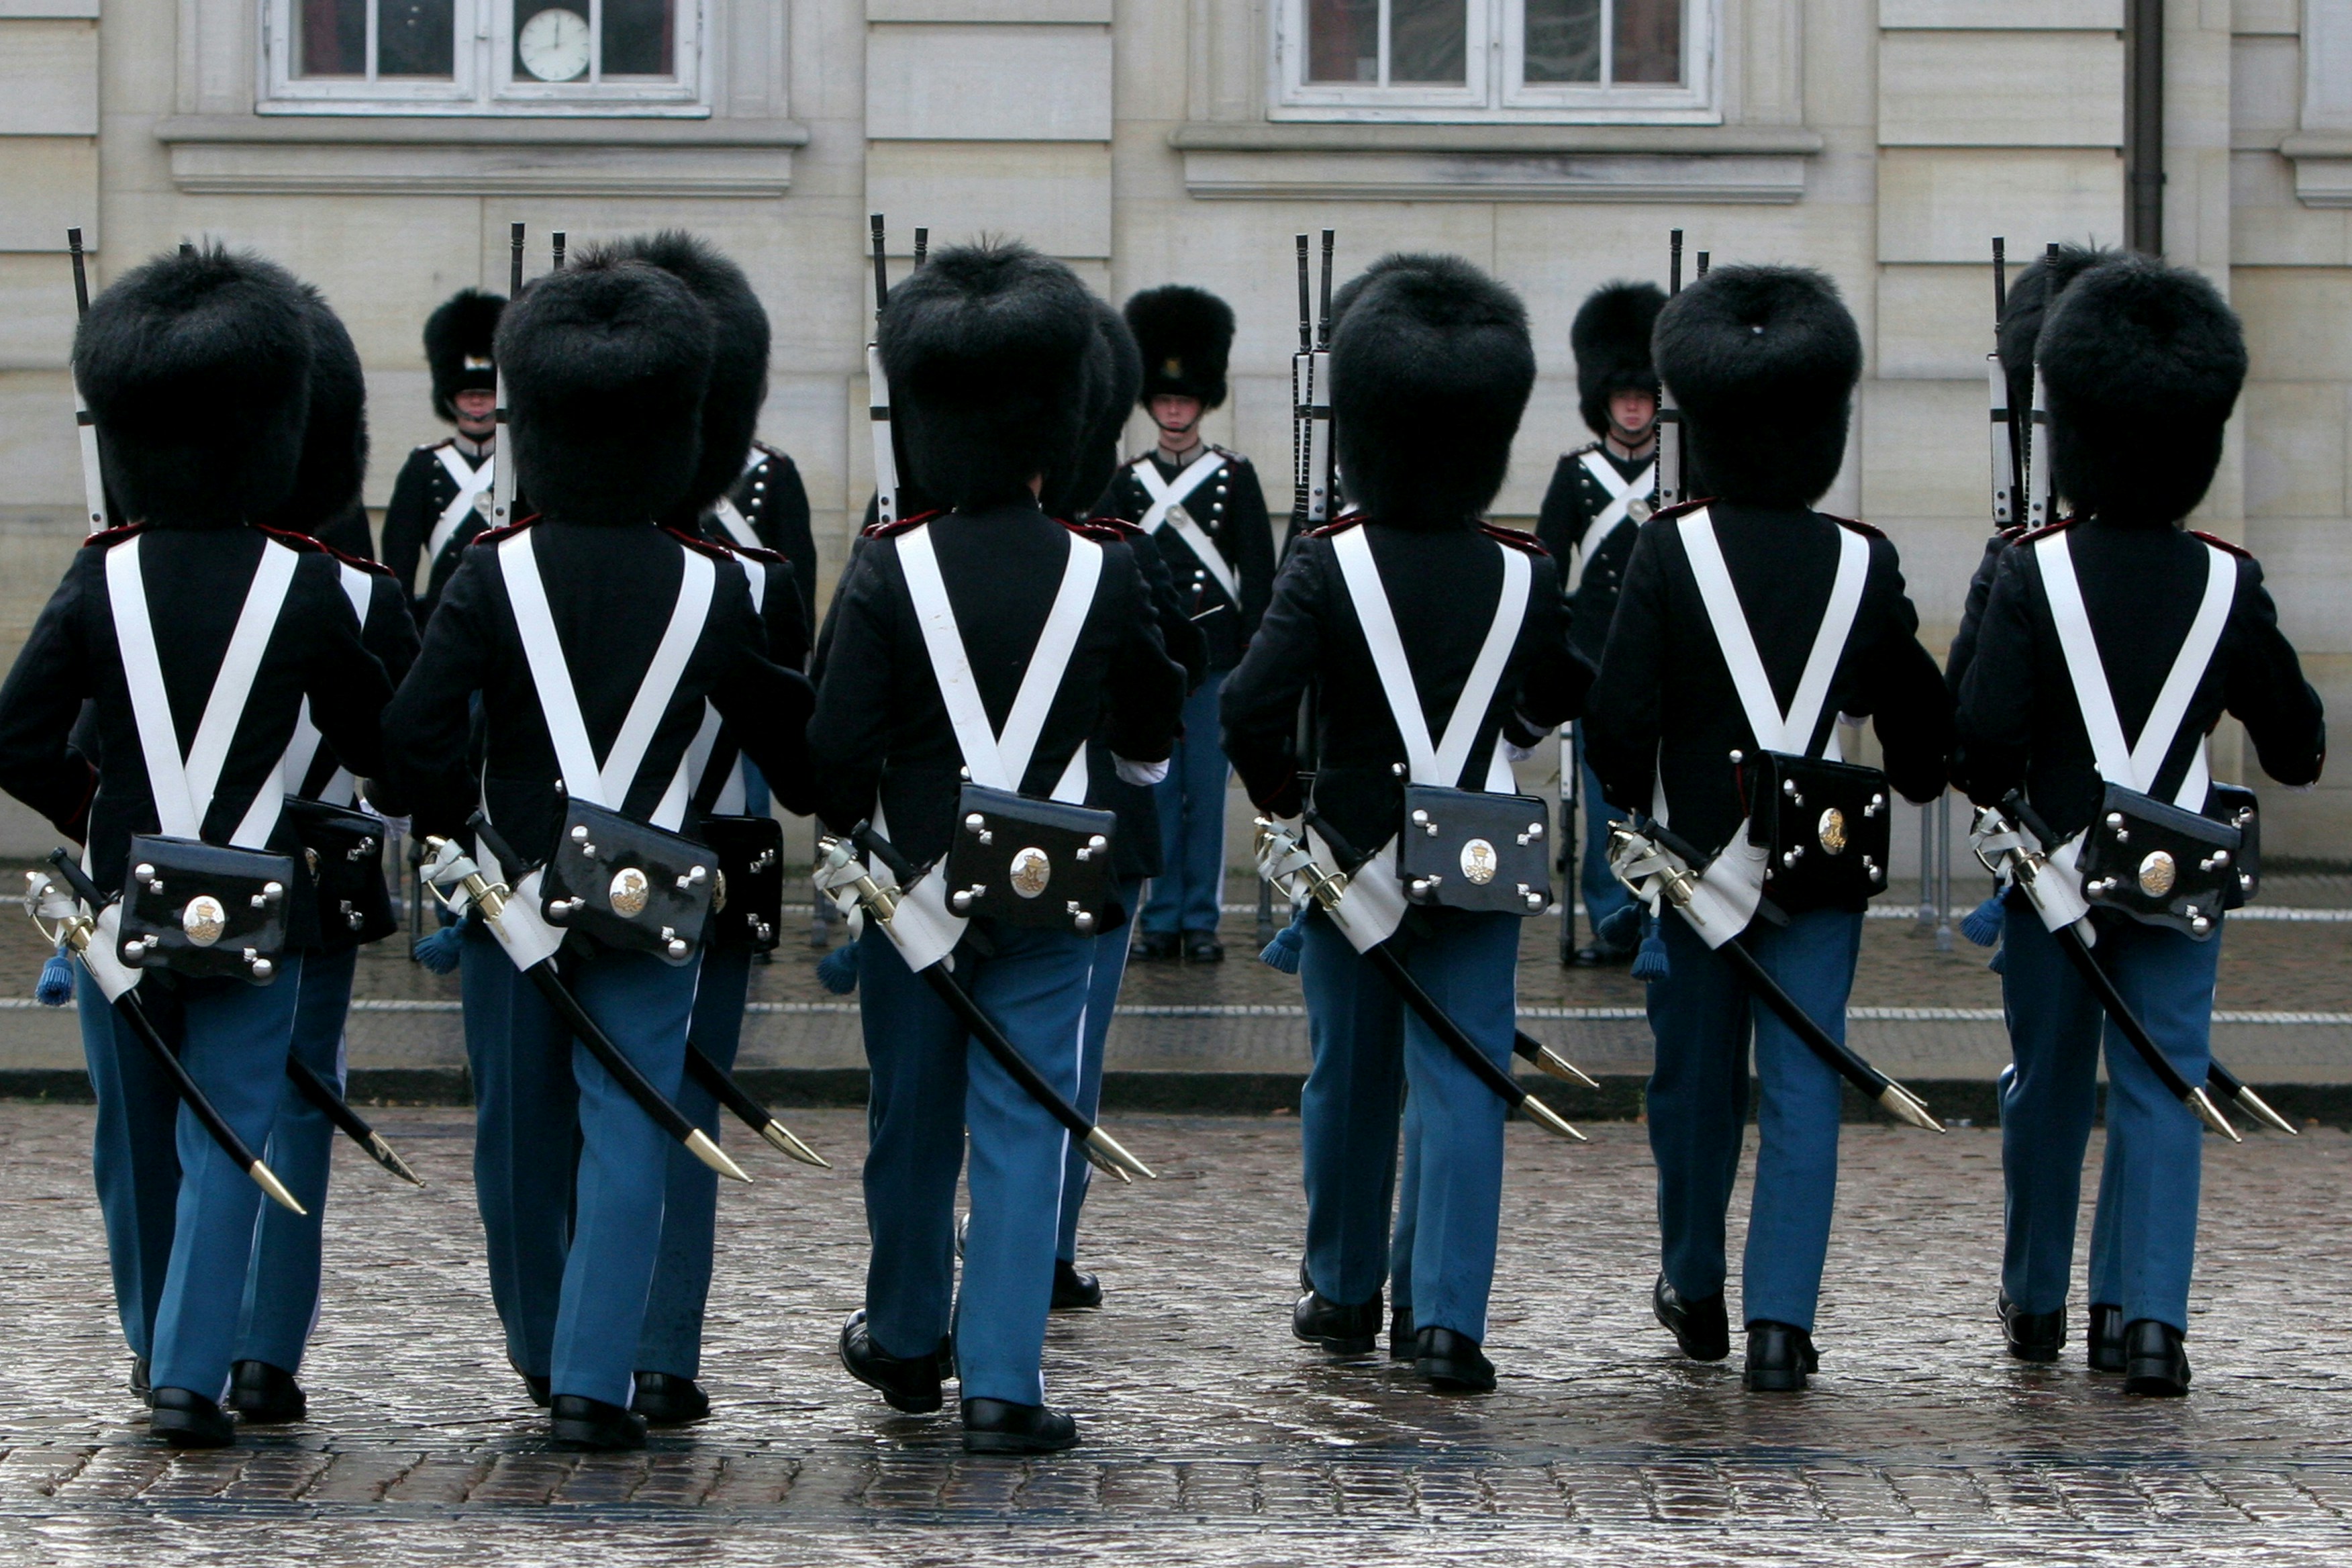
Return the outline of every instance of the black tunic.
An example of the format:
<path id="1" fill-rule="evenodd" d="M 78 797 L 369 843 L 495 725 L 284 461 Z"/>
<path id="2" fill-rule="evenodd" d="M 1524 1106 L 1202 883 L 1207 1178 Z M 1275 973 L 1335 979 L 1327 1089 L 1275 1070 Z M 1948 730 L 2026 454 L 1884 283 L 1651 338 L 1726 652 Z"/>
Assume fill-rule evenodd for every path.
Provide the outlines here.
<path id="1" fill-rule="evenodd" d="M 1212 451 L 1223 458 L 1225 471 L 1195 489 L 1182 503 L 1225 560 L 1240 588 L 1240 603 L 1234 604 L 1175 530 L 1164 526 L 1150 536 L 1175 582 L 1185 616 L 1198 626 L 1206 647 L 1207 668 L 1213 672 L 1230 670 L 1239 663 L 1265 611 L 1275 574 L 1273 537 L 1261 481 L 1247 458 L 1205 444 L 1192 462 L 1205 461 Z M 1150 508 L 1150 496 L 1133 470 L 1132 460 L 1117 473 L 1097 510 L 1129 521 L 1139 521 Z M 1165 482 L 1173 483 L 1191 465 L 1180 468 L 1164 461 L 1156 451 L 1146 455 Z"/>
<path id="2" fill-rule="evenodd" d="M 2001 552 L 1960 691 L 1958 723 L 1964 760 L 1961 785 L 1979 804 L 1994 804 L 2021 783 L 2037 811 L 2063 838 L 2088 826 L 2104 790 L 2057 637 L 2033 542 L 2063 529 L 2124 734 L 2136 741 L 2196 616 L 2209 572 L 2208 538 L 2174 528 L 2122 527 L 2094 521 L 2056 524 Z M 2242 721 L 2264 772 L 2283 784 L 2305 786 L 2318 779 L 2326 752 L 2323 708 L 2280 628 L 2257 562 L 2241 549 L 2224 543 L 2238 577 L 2225 629 L 2150 793 L 2169 801 L 2187 773 L 2196 744 L 2226 711 Z"/>
<path id="3" fill-rule="evenodd" d="M 421 626 L 429 616 L 469 543 L 488 528 L 489 491 L 484 490 L 439 554 L 425 563 L 425 583 L 421 590 L 415 585 L 419 562 L 442 515 L 459 491 L 437 454 L 456 444 L 455 437 L 413 449 L 400 470 L 383 518 L 381 559 L 402 586 L 412 594 L 415 616 Z M 468 468 L 478 471 L 482 458 L 467 455 L 461 447 L 458 453 Z M 516 517 L 524 515 L 518 500 Z"/>
<path id="4" fill-rule="evenodd" d="M 747 468 L 729 491 L 730 500 L 752 529 L 761 545 L 791 563 L 800 602 L 803 627 L 814 621 L 814 603 L 818 566 L 811 523 L 810 504 L 801 475 L 792 458 L 775 447 L 755 440 L 751 452 L 760 459 Z M 730 537 L 719 542 L 736 543 Z"/>
<path id="5" fill-rule="evenodd" d="M 1576 548 L 1584 544 L 1592 522 L 1607 506 L 1611 499 L 1581 461 L 1585 453 L 1598 451 L 1624 481 L 1631 482 L 1654 465 L 1656 451 L 1639 458 L 1622 458 L 1604 442 L 1596 441 L 1559 457 L 1539 509 L 1535 534 L 1558 561 L 1566 562 Z M 1654 500 L 1654 482 L 1649 494 Z"/>
<path id="6" fill-rule="evenodd" d="M 105 565 L 109 552 L 134 537 L 141 539 L 142 573 L 174 728 L 183 752 L 192 743 L 264 548 L 274 538 L 301 553 L 200 831 L 206 842 L 226 844 L 285 751 L 305 697 L 326 743 L 355 773 L 375 777 L 384 765 L 378 723 L 393 688 L 379 660 L 364 645 L 334 556 L 301 534 L 268 534 L 256 528 L 190 529 L 134 525 L 95 535 L 78 552 L 0 689 L 0 786 L 89 848 L 92 879 L 105 890 L 121 888 L 131 837 L 160 830 L 111 614 Z M 68 744 L 86 700 L 89 705 L 94 755 Z M 299 854 L 301 847 L 282 817 L 268 846 L 274 853 Z"/>
<path id="7" fill-rule="evenodd" d="M 874 530 L 854 556 L 836 597 L 816 659 L 817 705 L 807 733 L 817 780 L 816 811 L 834 829 L 846 831 L 883 804 L 894 846 L 918 864 L 935 859 L 950 844 L 961 785 L 961 754 L 932 668 L 898 558 L 898 537 L 921 519 Z M 1165 761 L 1171 752 L 1184 694 L 1184 672 L 1164 652 L 1143 574 L 1123 539 L 1111 530 L 1083 530 L 1106 553 L 1095 598 L 1020 788 L 1041 798 L 1050 793 L 1078 746 L 1099 736 L 1116 755 L 1142 764 Z M 1001 506 L 930 517 L 932 544 L 990 724 L 1000 728 L 1009 713 L 1060 581 L 1074 530 L 1031 505 Z"/>
<path id="8" fill-rule="evenodd" d="M 545 521 L 529 524 L 552 618 L 593 745 L 601 758 L 614 742 L 667 624 L 690 549 L 713 556 L 718 565 L 714 594 L 705 625 L 632 785 L 615 809 L 648 821 L 702 721 L 707 699 L 790 810 L 805 810 L 807 774 L 802 732 L 810 700 L 805 679 L 769 658 L 766 634 L 739 562 L 724 552 L 652 525 L 600 526 Z M 561 826 L 560 772 L 495 547 L 517 530 L 488 534 L 466 551 L 425 632 L 418 659 L 384 716 L 387 743 L 420 832 L 455 837 L 483 797 L 490 816 L 520 853 L 536 858 L 551 852 Z M 479 692 L 485 737 L 479 780 L 468 765 L 469 709 Z"/>
<path id="9" fill-rule="evenodd" d="M 1647 815 L 1661 772 L 1675 832 L 1707 853 L 1724 845 L 1748 815 L 1732 752 L 1753 752 L 1758 745 L 1717 644 L 1680 536 L 1681 507 L 1642 524 L 1586 716 L 1588 758 L 1612 804 Z M 1951 740 L 1951 700 L 1934 661 L 1916 639 L 1917 616 L 1907 595 L 1895 547 L 1874 529 L 1811 510 L 1759 508 L 1718 501 L 1708 504 L 1722 554 L 1778 704 L 1785 710 L 1800 681 L 1835 580 L 1842 529 L 1857 531 L 1868 540 L 1869 562 L 1861 601 L 1811 739 L 1816 750 L 1840 714 L 1874 718 L 1888 778 L 1912 801 L 1933 800 L 1945 786 Z"/>
<path id="10" fill-rule="evenodd" d="M 1655 450 L 1643 458 L 1624 458 L 1600 441 L 1561 457 L 1541 506 L 1536 530 L 1538 540 L 1564 564 L 1578 545 L 1585 546 L 1584 567 L 1572 586 L 1562 584 L 1569 596 L 1570 634 L 1573 646 L 1589 661 L 1598 666 L 1640 526 L 1640 521 L 1630 515 L 1621 519 L 1599 540 L 1587 539 L 1591 526 L 1612 500 L 1581 460 L 1585 453 L 1598 451 L 1622 479 L 1631 482 L 1654 467 Z M 1654 481 L 1647 495 L 1654 504 Z"/>
<path id="11" fill-rule="evenodd" d="M 1403 745 L 1335 553 L 1334 535 L 1354 527 L 1365 527 L 1433 735 L 1444 730 L 1486 636 L 1504 581 L 1499 543 L 1531 554 L 1530 602 L 1502 679 L 1480 725 L 1459 785 L 1483 789 L 1496 736 L 1507 720 L 1539 733 L 1576 716 L 1592 673 L 1567 645 L 1554 561 L 1528 534 L 1489 527 L 1407 528 L 1355 516 L 1301 536 L 1285 563 L 1258 637 L 1222 690 L 1221 715 L 1224 747 L 1253 801 L 1274 815 L 1294 816 L 1303 810 L 1296 744 L 1300 700 L 1311 686 L 1316 690 L 1314 805 L 1360 853 L 1371 854 L 1402 826 Z"/>

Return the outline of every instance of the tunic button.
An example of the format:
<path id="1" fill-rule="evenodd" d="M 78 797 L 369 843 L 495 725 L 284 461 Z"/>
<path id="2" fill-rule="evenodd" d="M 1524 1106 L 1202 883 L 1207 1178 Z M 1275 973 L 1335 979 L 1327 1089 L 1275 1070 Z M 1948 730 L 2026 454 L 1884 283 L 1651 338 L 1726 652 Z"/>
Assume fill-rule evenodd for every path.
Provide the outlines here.
<path id="1" fill-rule="evenodd" d="M 752 488 L 755 494 L 764 491 L 764 479 L 754 481 Z"/>

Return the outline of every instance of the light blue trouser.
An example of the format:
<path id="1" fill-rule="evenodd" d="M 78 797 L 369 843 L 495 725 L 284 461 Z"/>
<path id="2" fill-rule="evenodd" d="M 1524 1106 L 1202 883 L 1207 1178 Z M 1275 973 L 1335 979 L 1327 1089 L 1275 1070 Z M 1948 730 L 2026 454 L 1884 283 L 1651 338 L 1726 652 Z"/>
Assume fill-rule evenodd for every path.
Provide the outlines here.
<path id="1" fill-rule="evenodd" d="M 1654 1068 L 1647 1090 L 1649 1135 L 1657 1171 L 1663 1269 L 1670 1284 L 1687 1300 L 1722 1291 L 1726 1279 L 1726 1219 L 1741 1152 L 1748 1093 L 1750 1037 L 1760 1098 L 1757 1171 L 1743 1264 L 1740 1323 L 1772 1321 L 1811 1331 L 1834 1206 L 1843 1079 L 1755 998 L 1727 962 L 1711 951 L 1678 915 L 1661 921 L 1671 973 L 1648 987 L 1648 1010 L 1655 1041 Z M 1842 1039 L 1863 919 L 1859 914 L 1818 910 L 1792 917 L 1784 929 L 1759 922 L 1741 940 L 1794 1001 L 1834 1038 Z"/>
<path id="2" fill-rule="evenodd" d="M 1577 747 L 1580 778 L 1579 805 L 1581 809 L 1582 862 L 1579 868 L 1580 889 L 1587 912 L 1588 931 L 1596 934 L 1601 922 L 1633 901 L 1630 890 L 1612 872 L 1608 864 L 1609 831 L 1613 823 L 1624 820 L 1624 814 L 1604 801 L 1598 777 L 1584 761 L 1580 728 Z"/>
<path id="3" fill-rule="evenodd" d="M 299 1216 L 273 1203 L 262 1205 L 244 1299 L 236 1359 L 259 1361 L 289 1373 L 297 1372 L 318 1316 L 320 1292 L 322 1229 L 335 1127 L 288 1078 L 264 1159 L 309 1212 Z M 340 1093 L 345 1080 L 344 1031 L 354 978 L 357 949 L 334 953 L 309 953 L 303 964 L 293 1033 L 294 1054 Z"/>
<path id="4" fill-rule="evenodd" d="M 573 1037 L 530 980 L 518 972 L 485 931 L 472 928 L 462 972 L 468 1052 L 477 1096 L 477 1196 L 485 1226 L 494 1301 L 505 1328 L 509 1359 L 520 1372 L 551 1379 L 551 1392 L 627 1405 L 661 1233 L 670 1140 Z M 657 1090 L 676 1102 L 699 964 L 674 968 L 646 954 L 604 952 L 561 959 L 563 977 L 579 1001 Z"/>
<path id="5" fill-rule="evenodd" d="M 1146 932 L 1159 934 L 1184 931 L 1215 932 L 1220 921 L 1224 870 L 1225 808 L 1229 766 L 1219 742 L 1218 697 L 1228 672 L 1213 670 L 1187 700 L 1182 711 L 1183 732 L 1173 746 L 1167 776 L 1155 787 L 1162 847 L 1163 872 L 1152 879 L 1140 923 Z"/>
<path id="6" fill-rule="evenodd" d="M 79 963 L 75 969 L 79 1025 L 97 1109 L 91 1163 L 106 1236 L 118 1320 L 129 1349 L 137 1357 L 150 1357 L 173 1248 L 174 1215 L 182 1182 L 175 1128 L 180 1102 L 168 1077 L 115 1013 Z M 143 984 L 138 988 L 147 1013 L 168 1041 L 184 1033 L 180 992 L 170 985 Z"/>
<path id="7" fill-rule="evenodd" d="M 2003 1287 L 2021 1311 L 2054 1312 L 2067 1301 L 2083 1164 L 2096 1100 L 2095 1074 L 2104 1038 L 2107 1071 L 2106 1142 L 2092 1254 L 2089 1301 L 2120 1306 L 2125 1323 L 2152 1318 L 2186 1331 L 2200 1188 L 2202 1129 L 2193 1111 L 2168 1093 L 2112 1023 L 2032 909 L 2013 894 L 2004 905 L 2003 994 L 2015 1063 L 2002 1084 L 2002 1131 L 2007 1207 Z M 2221 936 L 2201 942 L 2169 929 L 2100 916 L 2095 952 L 2136 1016 L 2187 1082 L 2203 1083 L 2210 1062 L 2210 1022 Z"/>
<path id="8" fill-rule="evenodd" d="M 1402 1285 L 1419 1327 L 1444 1327 L 1483 1342 L 1497 1239 L 1506 1105 L 1401 1000 L 1390 982 L 1319 911 L 1307 918 L 1300 965 L 1314 1059 L 1301 1103 L 1308 1279 L 1325 1298 L 1352 1306 L 1377 1294 L 1391 1260 L 1390 1209 L 1403 1096 L 1409 1186 L 1396 1220 L 1394 1250 L 1411 1262 Z M 1520 924 L 1517 916 L 1437 910 L 1415 912 L 1391 942 L 1414 978 L 1489 1057 L 1508 1072 L 1516 1022 L 1515 974 Z"/>
<path id="9" fill-rule="evenodd" d="M 185 1389 L 215 1400 L 225 1396 L 236 1348 L 240 1308 L 263 1194 L 250 1176 L 222 1152 L 193 1112 L 179 1104 L 165 1075 L 131 1058 L 147 1054 L 85 973 L 78 978 L 85 1049 L 94 1065 L 110 1054 L 113 1068 L 92 1076 L 100 1097 L 100 1187 L 103 1203 L 110 1186 L 118 1189 L 118 1204 L 106 1204 L 110 1248 L 125 1239 L 139 1258 L 130 1271 L 138 1294 L 127 1300 L 121 1294 L 125 1270 L 118 1256 L 115 1270 L 127 1335 L 132 1331 L 130 1299 L 144 1303 L 155 1251 L 165 1257 L 148 1344 L 152 1387 Z M 276 982 L 261 987 L 233 979 L 189 981 L 152 974 L 138 986 L 142 1004 L 198 1087 L 248 1148 L 264 1147 L 278 1109 L 304 964 L 301 953 L 282 956 Z M 180 1174 L 168 1219 L 134 1201 L 142 1176 L 153 1177 L 148 1150 L 132 1156 L 118 1141 L 154 1136 L 168 1125 Z M 128 1237 L 119 1232 L 116 1207 L 137 1207 Z M 108 1116 L 108 1094 L 141 1100 Z"/>
<path id="10" fill-rule="evenodd" d="M 719 1176 L 680 1144 L 670 1143 L 660 1249 L 635 1363 L 637 1370 L 692 1378 L 698 1377 L 705 1310 L 713 1272 Z M 751 962 L 748 948 L 706 950 L 688 1035 L 691 1044 L 724 1069 L 732 1069 L 740 1046 Z M 676 1102 L 682 1112 L 717 1141 L 725 1114 L 715 1097 L 689 1076 L 683 1079 Z"/>
<path id="11" fill-rule="evenodd" d="M 1113 1017 L 1135 926 L 1133 920 L 1095 939 L 1076 1106 L 1090 1120 L 1098 1112 L 1107 1035 Z M 1079 1215 L 1090 1187 L 1092 1167 L 1075 1139 L 1066 1159 L 1056 1258 L 1074 1263 Z M 1136 910 L 1144 884 L 1140 879 L 1116 884 L 1116 894 L 1123 909 Z"/>
<path id="12" fill-rule="evenodd" d="M 871 1070 L 869 1150 L 863 1178 L 871 1247 L 865 1302 L 874 1342 L 888 1355 L 926 1356 L 952 1331 L 961 1396 L 1037 1405 L 1045 1399 L 1041 1363 L 1068 1140 L 1065 1128 L 1012 1080 L 875 925 L 867 926 L 859 952 L 862 1026 Z M 954 974 L 1049 1086 L 1066 1099 L 1076 1096 L 1094 941 L 1071 932 L 1009 927 L 983 918 L 954 956 Z M 971 1216 L 960 1296 L 954 1290 L 954 1197 L 969 1131 Z"/>

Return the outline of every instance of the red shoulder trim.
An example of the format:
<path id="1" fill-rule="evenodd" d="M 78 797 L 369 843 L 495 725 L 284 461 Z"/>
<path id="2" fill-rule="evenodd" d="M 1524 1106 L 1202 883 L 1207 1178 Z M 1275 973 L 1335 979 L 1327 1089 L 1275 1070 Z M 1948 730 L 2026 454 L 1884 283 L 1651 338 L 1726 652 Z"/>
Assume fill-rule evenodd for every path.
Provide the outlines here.
<path id="1" fill-rule="evenodd" d="M 1089 526 L 1115 531 L 1122 539 L 1130 541 L 1146 536 L 1139 524 L 1133 521 L 1112 514 L 1093 516 L 1086 521 Z"/>
<path id="2" fill-rule="evenodd" d="M 1483 521 L 1478 526 L 1483 534 L 1506 545 L 1539 558 L 1550 558 L 1550 552 L 1530 532 Z"/>
<path id="3" fill-rule="evenodd" d="M 731 560 L 736 552 L 732 548 L 670 526 L 661 526 L 660 531 L 687 546 L 715 560 Z"/>
<path id="4" fill-rule="evenodd" d="M 1099 543 L 1118 543 L 1127 542 L 1128 535 L 1118 528 L 1094 521 L 1081 521 L 1055 519 L 1066 528 L 1074 533 Z"/>
<path id="5" fill-rule="evenodd" d="M 1674 506 L 1654 510 L 1652 515 L 1651 521 L 1679 518 L 1699 508 L 1715 504 L 1717 498 L 1694 498 Z"/>
<path id="6" fill-rule="evenodd" d="M 320 547 L 341 563 L 362 570 L 372 574 L 390 578 L 394 575 L 390 569 L 378 562 L 347 553 L 319 541 Z"/>
<path id="7" fill-rule="evenodd" d="M 1884 540 L 1886 536 L 1884 531 L 1864 521 L 1833 514 L 1822 513 L 1835 522 L 1866 538 Z"/>
<path id="8" fill-rule="evenodd" d="M 81 548 L 108 548 L 144 531 L 148 525 L 142 521 L 135 521 L 91 533 L 85 538 Z"/>
<path id="9" fill-rule="evenodd" d="M 2038 529 L 2029 529 L 2022 531 L 2010 542 L 2013 544 L 2029 544 L 2073 527 L 2078 520 L 2070 516 L 2044 525 Z"/>
<path id="10" fill-rule="evenodd" d="M 1317 538 L 1326 538 L 1371 521 L 1370 514 L 1359 511 L 1345 513 L 1339 518 L 1309 531 L 1307 536 Z"/>
<path id="11" fill-rule="evenodd" d="M 2189 535 L 2236 558 L 2250 560 L 2254 559 L 2251 552 L 2242 546 L 2201 531 L 2189 530 Z"/>
<path id="12" fill-rule="evenodd" d="M 878 521 L 861 530 L 861 537 L 868 539 L 883 539 L 891 537 L 946 514 L 944 509 L 935 509 L 886 523 Z"/>
<path id="13" fill-rule="evenodd" d="M 289 547 L 305 552 L 334 553 L 313 536 L 295 531 L 279 529 L 256 523 L 250 525 L 255 531 Z"/>
<path id="14" fill-rule="evenodd" d="M 470 549 L 504 541 L 520 531 L 537 525 L 541 521 L 538 513 L 499 529 L 487 530 L 474 536 L 465 548 Z"/>

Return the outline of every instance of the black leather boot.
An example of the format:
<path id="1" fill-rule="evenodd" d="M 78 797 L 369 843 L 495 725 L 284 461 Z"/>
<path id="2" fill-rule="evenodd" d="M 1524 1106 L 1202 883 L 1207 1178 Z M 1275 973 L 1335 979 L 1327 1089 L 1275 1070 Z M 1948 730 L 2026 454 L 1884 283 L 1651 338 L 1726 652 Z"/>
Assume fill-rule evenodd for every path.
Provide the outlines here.
<path id="1" fill-rule="evenodd" d="M 634 1374 L 635 1393 L 631 1408 L 653 1426 L 682 1426 L 706 1419 L 711 1413 L 710 1400 L 694 1378 L 665 1373 L 639 1371 Z"/>
<path id="2" fill-rule="evenodd" d="M 962 1400 L 963 1444 L 967 1452 L 983 1454 L 1039 1454 L 1061 1451 L 1076 1447 L 1080 1439 L 1073 1420 L 1066 1415 L 1042 1405 L 1023 1405 L 986 1398 Z"/>
<path id="3" fill-rule="evenodd" d="M 174 1448 L 218 1448 L 232 1445 L 236 1428 L 230 1417 L 211 1399 L 186 1389 L 165 1387 L 152 1390 L 150 1431 Z"/>
<path id="4" fill-rule="evenodd" d="M 258 1360 L 239 1361 L 233 1366 L 230 1404 L 239 1419 L 247 1426 L 301 1422 L 307 1418 L 307 1400 L 293 1373 Z"/>
<path id="5" fill-rule="evenodd" d="M 553 1396 L 551 1407 L 551 1428 L 552 1443 L 557 1448 L 578 1451 L 618 1451 L 643 1448 L 646 1438 L 646 1419 L 618 1405 L 581 1395 L 561 1394 Z"/>
<path id="6" fill-rule="evenodd" d="M 1807 1375 L 1818 1369 L 1818 1360 L 1809 1331 L 1791 1325 L 1759 1320 L 1748 1325 L 1748 1350 L 1743 1385 L 1751 1392 L 1796 1392 L 1807 1387 Z"/>
<path id="7" fill-rule="evenodd" d="M 2192 1377 L 2181 1331 L 2158 1320 L 2142 1319 L 2126 1325 L 2123 1332 L 2125 1390 L 2126 1394 L 2161 1397 L 2178 1397 L 2187 1394 Z"/>
<path id="8" fill-rule="evenodd" d="M 1475 1340 L 1451 1330 L 1433 1325 L 1417 1331 L 1414 1358 L 1415 1372 L 1441 1391 L 1482 1393 L 1493 1391 L 1497 1384 L 1494 1366 Z"/>
<path id="9" fill-rule="evenodd" d="M 1302 1270 L 1301 1282 L 1304 1292 L 1294 1307 L 1293 1330 L 1296 1337 L 1338 1356 L 1359 1356 L 1371 1353 L 1376 1348 L 1383 1317 L 1382 1298 L 1378 1292 L 1367 1302 L 1345 1306 L 1328 1300 L 1308 1284 Z"/>
<path id="10" fill-rule="evenodd" d="M 1090 1310 L 1099 1308 L 1103 1300 L 1103 1291 L 1097 1276 L 1077 1272 L 1073 1263 L 1056 1258 L 1049 1310 L 1058 1311 Z"/>
<path id="11" fill-rule="evenodd" d="M 2090 1307 L 2087 1333 L 2089 1366 L 2093 1371 L 2121 1373 L 2126 1370 L 2122 1310 L 2118 1305 L 2094 1304 Z"/>
<path id="12" fill-rule="evenodd" d="M 1725 1296 L 1721 1291 L 1700 1299 L 1683 1299 L 1661 1272 L 1654 1286 L 1653 1303 L 1654 1318 L 1673 1334 L 1685 1356 L 1702 1362 L 1717 1362 L 1727 1357 L 1730 1348 Z"/>
<path id="13" fill-rule="evenodd" d="M 1389 1336 L 1389 1358 L 1394 1361 L 1412 1361 L 1416 1355 L 1417 1341 L 1412 1314 L 1409 1309 L 1398 1308 L 1391 1311 Z"/>
<path id="14" fill-rule="evenodd" d="M 2052 1312 L 2026 1313 L 2019 1310 L 2004 1290 L 1998 1298 L 1997 1310 L 2011 1357 L 2029 1363 L 2046 1363 L 2056 1362 L 2066 1341 L 2066 1316 L 2063 1307 Z"/>
<path id="15" fill-rule="evenodd" d="M 872 1340 L 865 1310 L 861 1309 L 848 1320 L 840 1334 L 839 1350 L 841 1362 L 852 1376 L 878 1391 L 890 1407 L 909 1414 L 932 1414 L 942 1408 L 942 1353 L 927 1357 L 899 1358 L 882 1351 Z"/>
<path id="16" fill-rule="evenodd" d="M 152 1403 L 151 1362 L 147 1356 L 135 1357 L 128 1385 L 130 1393 L 143 1404 Z"/>

